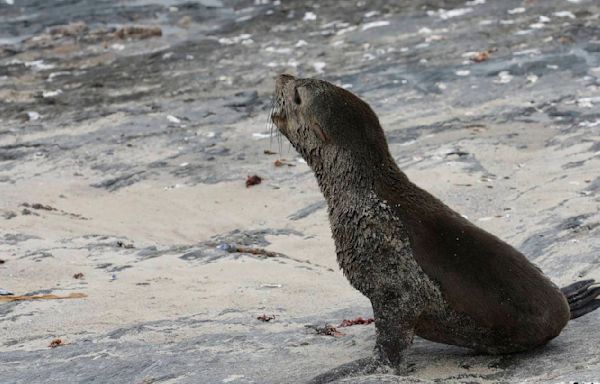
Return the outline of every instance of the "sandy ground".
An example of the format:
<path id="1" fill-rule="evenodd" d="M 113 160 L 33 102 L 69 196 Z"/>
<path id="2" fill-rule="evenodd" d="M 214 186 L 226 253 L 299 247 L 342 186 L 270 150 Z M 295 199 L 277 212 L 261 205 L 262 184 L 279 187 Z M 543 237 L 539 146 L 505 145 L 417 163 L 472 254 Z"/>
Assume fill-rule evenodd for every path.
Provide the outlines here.
<path id="1" fill-rule="evenodd" d="M 582 278 L 600 279 L 600 88 L 600 8 L 595 1 L 415 1 L 403 6 L 381 1 L 303 4 L 296 2 L 202 0 L 198 2 L 106 1 L 4 1 L 0 3 L 0 260 L 0 287 L 17 295 L 84 293 L 86 298 L 0 303 L 0 382 L 13 383 L 298 383 L 345 362 L 369 355 L 374 345 L 374 325 L 346 327 L 340 337 L 317 335 L 309 326 L 338 325 L 343 319 L 372 316 L 368 300 L 350 287 L 337 266 L 324 203 L 310 170 L 287 145 L 270 136 L 266 124 L 275 74 L 283 72 L 326 79 L 352 90 L 368 101 L 379 115 L 395 159 L 410 178 L 479 225 L 519 248 L 560 286 Z M 348 379 L 352 383 L 415 382 L 499 383 L 508 382 L 551 383 L 600 380 L 599 336 L 600 316 L 594 313 L 570 323 L 562 335 L 540 350 L 512 356 L 486 356 L 417 339 L 408 359 L 412 368 L 405 376 L 377 375 Z M 278 252 L 274 258 L 222 250 L 229 244 Z M 246 189 L 245 178 L 256 173 L 263 183 Z M 471 59 L 486 50 L 490 57 L 479 63 Z M 264 314 L 277 316 L 268 323 L 255 319 Z M 275 167 L 276 159 L 285 159 L 291 166 Z M 57 337 L 67 345 L 48 348 Z"/>

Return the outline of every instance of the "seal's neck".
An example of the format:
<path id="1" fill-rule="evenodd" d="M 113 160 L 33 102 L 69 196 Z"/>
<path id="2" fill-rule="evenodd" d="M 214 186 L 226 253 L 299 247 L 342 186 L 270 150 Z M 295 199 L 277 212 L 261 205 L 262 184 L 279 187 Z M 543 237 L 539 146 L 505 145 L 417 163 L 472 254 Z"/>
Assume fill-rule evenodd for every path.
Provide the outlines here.
<path id="1" fill-rule="evenodd" d="M 308 163 L 314 171 L 320 188 L 331 208 L 335 207 L 343 201 L 357 201 L 370 195 L 374 192 L 376 183 L 383 179 L 392 177 L 398 180 L 408 180 L 404 174 L 400 171 L 389 154 L 375 158 L 365 155 L 357 154 L 347 150 L 340 149 L 334 152 L 323 150 L 319 153 L 320 161 L 312 161 Z"/>

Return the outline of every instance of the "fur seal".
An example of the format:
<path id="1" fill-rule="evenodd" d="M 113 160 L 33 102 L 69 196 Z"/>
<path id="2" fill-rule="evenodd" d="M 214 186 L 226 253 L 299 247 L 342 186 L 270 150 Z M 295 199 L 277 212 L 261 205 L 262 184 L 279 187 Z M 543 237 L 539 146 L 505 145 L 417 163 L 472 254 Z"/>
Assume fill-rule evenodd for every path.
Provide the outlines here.
<path id="1" fill-rule="evenodd" d="M 387 365 L 399 366 L 415 334 L 428 340 L 470 348 L 483 353 L 501 354 L 525 351 L 545 344 L 559 334 L 568 321 L 600 307 L 599 288 L 591 280 L 577 282 L 561 290 L 521 253 L 495 236 L 479 228 L 427 192 L 411 182 L 398 167 L 390 154 L 385 136 L 376 115 L 368 104 L 350 92 L 325 81 L 299 78 L 284 74 L 277 77 L 274 104 L 271 120 L 311 167 L 328 204 L 330 225 L 335 243 L 338 262 L 350 284 L 371 300 L 375 317 L 378 359 Z"/>

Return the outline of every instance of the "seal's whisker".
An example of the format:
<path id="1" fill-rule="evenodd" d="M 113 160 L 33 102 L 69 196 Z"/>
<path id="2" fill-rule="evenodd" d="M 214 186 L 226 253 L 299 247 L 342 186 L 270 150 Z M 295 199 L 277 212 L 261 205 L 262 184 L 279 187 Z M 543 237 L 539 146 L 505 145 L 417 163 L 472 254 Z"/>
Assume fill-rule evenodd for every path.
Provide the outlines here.
<path id="1" fill-rule="evenodd" d="M 282 153 L 282 135 L 280 131 L 278 129 L 277 131 L 277 135 L 278 147 L 278 151 L 280 157 Z"/>
<path id="2" fill-rule="evenodd" d="M 279 105 L 279 109 L 286 115 L 284 116 L 289 116 L 291 113 L 289 106 L 286 102 L 284 98 L 280 98 L 282 99 L 278 99 L 281 101 L 281 105 Z M 278 129 L 277 130 L 277 134 L 278 148 L 280 158 L 282 155 L 283 149 L 282 151 L 283 143 L 283 136 L 282 132 Z"/>
<path id="3" fill-rule="evenodd" d="M 275 111 L 277 97 L 275 92 L 274 91 L 271 100 L 271 105 L 268 116 L 267 117 L 267 127 L 269 130 L 270 142 L 269 149 L 272 149 L 273 139 L 273 134 L 274 124 L 272 120 L 273 115 Z"/>

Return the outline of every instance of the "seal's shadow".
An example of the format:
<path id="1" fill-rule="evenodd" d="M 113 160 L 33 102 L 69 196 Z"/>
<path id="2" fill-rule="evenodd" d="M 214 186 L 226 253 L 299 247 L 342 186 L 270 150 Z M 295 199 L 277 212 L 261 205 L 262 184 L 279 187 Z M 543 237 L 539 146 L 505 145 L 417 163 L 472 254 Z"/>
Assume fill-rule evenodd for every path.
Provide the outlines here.
<path id="1" fill-rule="evenodd" d="M 416 337 L 412 348 L 407 356 L 408 370 L 403 376 L 422 379 L 424 378 L 436 380 L 456 380 L 470 378 L 476 378 L 488 380 L 510 379 L 515 376 L 521 377 L 525 373 L 529 372 L 534 377 L 543 372 L 549 373 L 557 361 L 561 361 L 561 366 L 577 363 L 577 353 L 584 353 L 585 348 L 575 340 L 571 340 L 567 337 L 563 337 L 563 340 L 553 340 L 548 344 L 530 351 L 511 354 L 497 355 L 483 354 L 464 348 L 436 343 Z"/>

